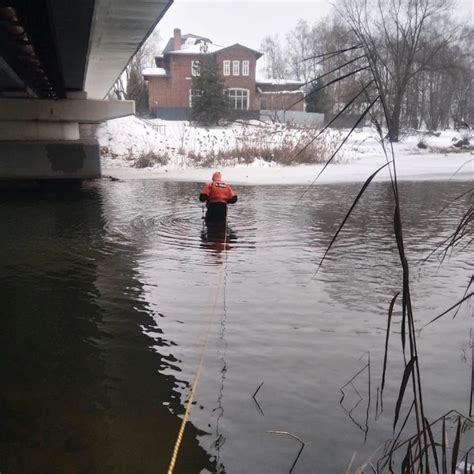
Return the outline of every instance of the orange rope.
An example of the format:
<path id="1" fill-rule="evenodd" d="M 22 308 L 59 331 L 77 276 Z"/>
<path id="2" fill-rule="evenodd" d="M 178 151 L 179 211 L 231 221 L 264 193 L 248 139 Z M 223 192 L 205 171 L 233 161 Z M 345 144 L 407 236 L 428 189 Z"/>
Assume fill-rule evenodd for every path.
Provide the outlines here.
<path id="1" fill-rule="evenodd" d="M 200 357 L 189 398 L 187 402 L 185 411 L 178 434 L 174 447 L 170 463 L 168 469 L 167 474 L 173 474 L 187 423 L 189 420 L 190 413 L 203 365 L 204 359 L 207 349 L 211 328 L 211 324 L 214 318 L 216 311 L 217 302 L 225 268 L 223 264 L 219 275 L 219 279 L 214 300 L 213 307 L 208 319 L 206 335 Z M 224 239 L 224 248 L 227 253 L 227 218 L 226 220 Z"/>

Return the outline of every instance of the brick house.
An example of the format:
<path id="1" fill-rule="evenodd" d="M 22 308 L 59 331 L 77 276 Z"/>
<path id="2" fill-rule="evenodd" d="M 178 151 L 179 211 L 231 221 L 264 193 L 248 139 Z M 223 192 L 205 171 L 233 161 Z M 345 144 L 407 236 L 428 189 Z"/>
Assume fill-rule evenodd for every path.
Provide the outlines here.
<path id="1" fill-rule="evenodd" d="M 155 58 L 156 67 L 143 69 L 142 75 L 148 81 L 149 107 L 150 113 L 156 117 L 171 120 L 190 119 L 193 93 L 192 86 L 192 76 L 199 73 L 199 59 L 202 55 L 202 44 L 206 43 L 208 54 L 214 55 L 232 108 L 238 111 L 243 118 L 258 118 L 261 110 L 304 110 L 304 95 L 300 88 L 303 83 L 295 81 L 256 80 L 256 64 L 262 53 L 237 43 L 231 46 L 223 47 L 214 44 L 207 38 L 191 34 L 181 35 L 180 29 L 175 29 L 173 38 L 169 40 L 162 54 Z"/>

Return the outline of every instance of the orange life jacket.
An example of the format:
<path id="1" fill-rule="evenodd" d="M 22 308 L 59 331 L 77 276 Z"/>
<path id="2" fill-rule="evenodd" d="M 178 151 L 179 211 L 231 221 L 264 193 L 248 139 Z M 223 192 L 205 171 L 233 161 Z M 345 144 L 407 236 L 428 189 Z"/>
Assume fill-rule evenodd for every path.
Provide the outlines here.
<path id="1" fill-rule="evenodd" d="M 235 194 L 231 187 L 225 183 L 221 181 L 214 181 L 206 184 L 201 190 L 201 194 L 208 196 L 207 202 L 210 204 L 215 203 L 227 203 Z"/>

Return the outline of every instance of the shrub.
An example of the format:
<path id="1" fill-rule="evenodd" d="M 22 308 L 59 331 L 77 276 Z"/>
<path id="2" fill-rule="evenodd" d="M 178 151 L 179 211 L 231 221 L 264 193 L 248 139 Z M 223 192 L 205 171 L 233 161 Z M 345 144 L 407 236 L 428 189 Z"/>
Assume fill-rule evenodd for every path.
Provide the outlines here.
<path id="1" fill-rule="evenodd" d="M 169 158 L 167 154 L 158 154 L 152 151 L 142 152 L 137 156 L 132 158 L 133 163 L 132 166 L 136 168 L 144 168 L 151 167 L 158 164 L 161 165 L 165 165 L 169 162 Z"/>

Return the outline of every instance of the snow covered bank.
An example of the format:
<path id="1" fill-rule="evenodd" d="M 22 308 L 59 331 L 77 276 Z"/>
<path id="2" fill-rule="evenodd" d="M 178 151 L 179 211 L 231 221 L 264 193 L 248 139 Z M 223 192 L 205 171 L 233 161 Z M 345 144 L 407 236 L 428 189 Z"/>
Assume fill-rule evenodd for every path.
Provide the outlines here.
<path id="1" fill-rule="evenodd" d="M 397 160 L 397 171 L 399 180 L 474 180 L 474 168 L 472 162 L 467 164 L 455 175 L 456 171 L 470 158 L 462 155 L 450 156 L 450 161 L 436 156 L 424 157 L 413 157 L 399 156 Z M 291 167 L 254 166 L 223 167 L 219 168 L 227 182 L 238 184 L 311 184 L 322 168 L 322 165 L 302 165 Z M 103 174 L 122 179 L 160 179 L 204 182 L 210 179 L 214 168 L 192 168 L 180 169 L 167 167 L 152 169 L 118 168 L 103 168 Z M 375 158 L 366 158 L 353 163 L 330 165 L 318 179 L 317 183 L 360 182 L 364 181 L 384 162 Z M 384 170 L 376 178 L 376 180 L 389 180 L 388 171 Z"/>
<path id="2" fill-rule="evenodd" d="M 333 154 L 341 139 L 341 132 L 334 130 L 329 130 L 316 140 L 314 138 L 320 129 L 309 126 L 299 127 L 268 123 L 258 121 L 235 123 L 225 127 L 208 128 L 191 126 L 187 121 L 141 120 L 135 117 L 128 117 L 107 122 L 99 128 L 98 136 L 105 162 L 111 159 L 114 167 L 156 167 L 164 164 L 172 168 L 181 168 L 244 164 L 251 164 L 259 158 L 268 163 L 287 165 L 323 163 Z M 342 160 L 344 153 L 339 153 L 336 160 Z"/>
<path id="3" fill-rule="evenodd" d="M 280 126 L 274 127 L 269 132 L 253 134 L 253 128 L 243 128 L 239 125 L 209 129 L 190 127 L 186 122 L 169 122 L 161 120 L 141 121 L 136 116 L 107 122 L 99 128 L 98 138 L 103 151 L 103 174 L 123 179 L 160 179 L 202 182 L 208 180 L 215 168 L 196 168 L 193 159 L 196 155 L 214 154 L 218 151 L 231 149 L 239 145 L 243 139 L 258 148 L 262 143 L 262 136 L 271 138 L 273 146 L 279 146 L 293 137 L 305 144 L 310 135 L 300 130 Z M 456 131 L 445 131 L 439 136 L 423 136 L 427 149 L 420 149 L 417 145 L 422 137 L 415 134 L 404 137 L 394 147 L 398 178 L 402 180 L 474 180 L 474 156 L 472 150 L 459 150 L 453 146 L 453 138 L 461 138 Z M 366 128 L 354 132 L 341 151 L 337 164 L 331 164 L 318 179 L 318 183 L 354 182 L 365 181 L 369 175 L 386 161 L 375 130 Z M 253 157 L 244 164 L 233 163 L 219 168 L 228 182 L 240 184 L 310 184 L 322 168 L 322 164 L 283 166 Z M 152 153 L 162 159 L 161 164 L 139 169 L 132 166 L 139 153 Z M 326 152 L 334 148 L 334 144 L 340 142 L 347 131 L 339 132 L 329 131 L 329 141 L 325 142 Z M 380 180 L 389 180 L 388 169 L 384 169 L 375 179 Z M 257 131 L 260 124 L 255 124 Z"/>

